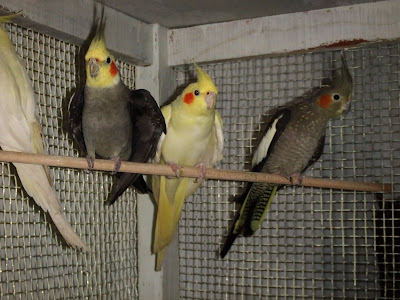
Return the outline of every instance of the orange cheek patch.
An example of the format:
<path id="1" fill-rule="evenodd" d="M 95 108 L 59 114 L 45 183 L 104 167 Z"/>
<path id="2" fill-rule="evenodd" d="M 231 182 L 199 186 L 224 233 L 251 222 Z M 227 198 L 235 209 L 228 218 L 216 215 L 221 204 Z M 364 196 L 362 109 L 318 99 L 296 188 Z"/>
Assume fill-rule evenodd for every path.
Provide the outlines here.
<path id="1" fill-rule="evenodd" d="M 194 95 L 191 93 L 186 93 L 184 97 L 184 102 L 188 104 L 191 104 L 194 100 Z"/>
<path id="2" fill-rule="evenodd" d="M 323 95 L 319 98 L 318 102 L 318 105 L 323 108 L 325 108 L 325 109 L 329 107 L 332 101 L 332 97 L 329 95 Z"/>
<path id="3" fill-rule="evenodd" d="M 118 70 L 113 60 L 111 63 L 110 72 L 112 76 L 115 76 L 118 72 Z"/>

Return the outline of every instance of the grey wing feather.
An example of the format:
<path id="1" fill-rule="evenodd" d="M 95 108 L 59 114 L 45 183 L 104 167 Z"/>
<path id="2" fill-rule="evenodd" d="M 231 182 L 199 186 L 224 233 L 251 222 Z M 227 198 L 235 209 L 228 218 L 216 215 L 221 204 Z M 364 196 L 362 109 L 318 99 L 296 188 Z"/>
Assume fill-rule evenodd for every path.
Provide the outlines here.
<path id="1" fill-rule="evenodd" d="M 290 109 L 286 108 L 282 108 L 277 111 L 270 120 L 267 126 L 263 135 L 265 137 L 270 131 L 274 124 L 276 130 L 268 146 L 267 152 L 264 153 L 257 164 L 253 166 L 253 172 L 260 172 L 267 159 L 269 155 L 272 151 L 277 141 L 285 129 L 290 120 L 291 116 Z M 260 145 L 257 147 L 261 147 L 262 141 L 260 141 Z M 257 153 L 258 152 L 263 149 L 257 149 Z"/>
<path id="2" fill-rule="evenodd" d="M 319 139 L 317 147 L 315 150 L 313 155 L 309 161 L 307 165 L 303 170 L 302 173 L 305 171 L 319 159 L 323 152 L 324 147 L 325 143 L 325 135 L 324 135 Z"/>
<path id="3" fill-rule="evenodd" d="M 155 100 L 147 90 L 141 89 L 137 90 L 132 90 L 130 94 L 130 100 L 128 106 L 131 116 L 133 129 L 132 144 L 132 149 L 130 161 L 143 163 L 147 162 L 155 156 L 159 139 L 163 133 L 166 133 L 166 127 L 164 118 Z M 122 173 L 119 178 L 118 183 L 114 185 L 113 189 L 108 199 L 108 204 L 113 204 L 116 200 L 132 183 L 138 191 L 145 193 L 150 191 L 141 174 Z"/>
<path id="4" fill-rule="evenodd" d="M 83 88 L 76 91 L 71 98 L 69 103 L 68 110 L 68 124 L 69 130 L 73 137 L 77 143 L 80 150 L 84 153 L 86 153 L 86 147 L 83 134 L 82 125 L 82 115 L 84 103 L 84 90 Z"/>
<path id="5" fill-rule="evenodd" d="M 280 136 L 290 120 L 291 115 L 290 110 L 286 108 L 283 108 L 276 111 L 274 115 L 271 117 L 269 122 L 263 133 L 263 139 L 261 140 L 257 150 L 254 154 L 254 156 L 258 155 L 257 163 L 253 167 L 252 172 L 261 172 L 262 168 Z M 253 185 L 253 183 L 249 183 L 245 191 L 240 198 L 242 205 L 246 205 L 245 211 L 242 213 L 248 215 L 246 222 L 240 231 L 244 230 L 244 236 L 251 236 L 254 232 L 250 230 L 246 230 L 249 226 L 254 210 L 257 204 L 258 198 L 252 199 L 247 198 L 249 192 Z M 236 232 L 234 231 L 236 223 L 242 215 L 239 210 L 236 215 L 235 220 L 229 231 L 228 235 L 220 252 L 220 257 L 223 259 L 230 249 L 233 243 L 239 234 L 240 232 Z M 266 140 L 267 135 L 271 135 Z M 265 147 L 265 149 L 261 149 L 260 147 Z M 248 201 L 245 203 L 246 197 Z M 274 131 L 272 134 L 270 130 Z"/>

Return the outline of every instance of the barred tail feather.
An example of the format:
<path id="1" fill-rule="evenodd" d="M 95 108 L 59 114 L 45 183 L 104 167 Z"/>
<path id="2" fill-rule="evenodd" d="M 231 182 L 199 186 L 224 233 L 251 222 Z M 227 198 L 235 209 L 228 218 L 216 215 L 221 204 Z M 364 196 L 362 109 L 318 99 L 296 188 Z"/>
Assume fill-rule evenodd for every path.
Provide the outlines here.
<path id="1" fill-rule="evenodd" d="M 244 236 L 251 236 L 255 230 L 249 232 L 250 224 L 254 218 L 254 214 L 261 221 L 266 212 L 261 211 L 261 207 L 268 209 L 270 201 L 271 201 L 276 191 L 277 186 L 271 186 L 267 184 L 253 184 L 247 189 L 245 199 L 233 225 L 231 228 L 220 253 L 221 258 L 225 257 L 227 253 L 230 249 L 238 235 L 244 230 Z M 267 194 L 270 200 L 266 199 Z M 263 204 L 259 205 L 261 201 Z"/>
<path id="2" fill-rule="evenodd" d="M 276 186 L 271 186 L 265 189 L 263 193 L 256 203 L 253 211 L 250 217 L 246 223 L 243 235 L 247 237 L 253 235 L 259 228 L 267 212 L 272 201 L 279 186 L 275 185 Z"/>

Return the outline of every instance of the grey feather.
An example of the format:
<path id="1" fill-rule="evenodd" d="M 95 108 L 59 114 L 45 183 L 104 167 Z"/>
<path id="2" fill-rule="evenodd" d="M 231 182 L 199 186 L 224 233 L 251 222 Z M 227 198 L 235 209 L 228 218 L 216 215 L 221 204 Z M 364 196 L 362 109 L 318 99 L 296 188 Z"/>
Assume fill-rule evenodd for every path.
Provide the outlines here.
<path id="1" fill-rule="evenodd" d="M 253 171 L 258 172 L 279 174 L 289 178 L 293 176 L 298 176 L 314 163 L 321 156 L 324 146 L 326 125 L 330 119 L 341 115 L 348 105 L 352 92 L 352 79 L 346 63 L 343 57 L 342 69 L 335 72 L 330 86 L 315 89 L 301 98 L 296 99 L 282 108 L 277 110 L 269 123 L 259 146 L 265 149 L 258 148 L 255 153 L 256 157 Z M 242 233 L 246 236 L 250 236 L 258 229 L 273 198 L 275 192 L 280 186 L 264 183 L 251 183 L 246 191 L 245 199 L 225 242 L 220 254 L 223 258 L 227 253 L 238 235 Z"/>
<path id="2" fill-rule="evenodd" d="M 145 90 L 130 90 L 121 82 L 112 88 L 94 89 L 87 87 L 75 93 L 70 102 L 68 122 L 69 128 L 82 151 L 87 154 L 93 154 L 97 157 L 108 159 L 118 154 L 122 160 L 140 162 L 147 162 L 154 157 L 158 141 L 162 133 L 166 131 L 164 119 L 158 106 L 151 94 Z M 107 201 L 111 205 L 132 184 L 138 192 L 145 193 L 150 191 L 141 174 L 117 173 L 115 182 Z"/>

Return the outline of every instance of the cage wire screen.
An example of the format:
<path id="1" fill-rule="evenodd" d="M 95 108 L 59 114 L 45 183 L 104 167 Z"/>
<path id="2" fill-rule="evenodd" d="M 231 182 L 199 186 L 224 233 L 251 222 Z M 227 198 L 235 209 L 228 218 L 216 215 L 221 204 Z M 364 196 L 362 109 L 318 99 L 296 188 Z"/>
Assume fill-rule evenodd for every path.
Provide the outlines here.
<path id="1" fill-rule="evenodd" d="M 288 186 L 278 191 L 260 228 L 251 238 L 239 237 L 225 258 L 219 259 L 219 252 L 235 215 L 235 204 L 230 201 L 245 188 L 245 183 L 209 180 L 191 197 L 186 200 L 179 226 L 180 299 L 281 299 L 290 298 L 319 299 L 387 299 L 400 298 L 400 206 L 399 189 L 400 175 L 399 67 L 400 43 L 373 45 L 344 51 L 354 82 L 354 93 L 350 112 L 342 117 L 331 121 L 327 126 L 324 154 L 305 175 L 343 180 L 393 183 L 396 192 L 379 195 L 371 193 Z M 252 152 L 257 145 L 256 134 L 260 129 L 268 111 L 321 84 L 322 79 L 331 77 L 332 70 L 341 66 L 340 50 L 316 53 L 252 59 L 210 64 L 202 66 L 214 80 L 219 90 L 217 107 L 223 119 L 225 139 L 224 158 L 219 168 L 248 171 Z M 187 84 L 194 76 L 192 66 L 176 67 L 177 86 Z"/>
<path id="2" fill-rule="evenodd" d="M 107 173 L 93 172 L 64 168 L 50 168 L 57 193 L 63 207 L 67 220 L 90 248 L 92 252 L 84 253 L 71 249 L 65 243 L 48 215 L 42 211 L 24 191 L 12 164 L 0 162 L 0 274 L 1 278 L 0 299 L 68 299 L 99 298 L 132 299 L 137 298 L 137 257 L 136 196 L 130 188 L 113 206 L 104 205 L 112 179 Z M 43 129 L 48 153 L 53 155 L 78 156 L 77 150 L 73 146 L 72 137 L 67 133 L 65 121 L 67 103 L 79 80 L 78 63 L 78 47 L 42 34 L 14 25 L 10 24 L 5 26 L 17 51 L 22 58 L 32 82 L 38 101 L 39 119 Z M 122 78 L 128 86 L 134 87 L 134 66 L 118 62 Z"/>
<path id="3" fill-rule="evenodd" d="M 243 182 L 208 181 L 191 197 L 186 200 L 179 227 L 180 284 L 179 293 L 181 299 L 204 299 L 299 298 L 314 299 L 331 298 L 387 299 L 400 298 L 400 187 L 400 121 L 399 76 L 400 43 L 367 46 L 345 51 L 347 62 L 353 75 L 354 91 L 351 112 L 328 123 L 324 154 L 305 175 L 310 176 L 362 181 L 377 181 L 395 184 L 394 193 L 380 194 L 288 186 L 278 192 L 259 231 L 251 238 L 238 238 L 225 259 L 219 259 L 218 254 L 235 214 L 234 196 L 239 195 L 245 186 Z M 88 253 L 81 253 L 66 246 L 50 219 L 25 193 L 11 163 L 0 163 L 0 299 L 51 299 L 98 298 L 132 299 L 138 297 L 137 258 L 136 195 L 129 189 L 111 208 L 104 204 L 112 179 L 106 172 L 89 172 L 65 168 L 50 168 L 65 215 L 73 227 L 92 251 Z M 225 138 L 224 160 L 218 166 L 225 169 L 248 170 L 252 152 L 257 145 L 256 135 L 263 123 L 268 110 L 282 104 L 320 84 L 322 79 L 331 76 L 332 70 L 340 65 L 340 52 L 333 51 L 308 54 L 280 56 L 211 64 L 203 66 L 219 88 L 217 107 L 223 119 Z M 78 156 L 65 125 L 66 104 L 79 81 L 78 60 L 79 47 L 9 23 L 6 28 L 26 67 L 37 95 L 40 122 L 43 127 L 47 151 L 52 155 Z M 128 86 L 134 87 L 134 66 L 118 62 L 122 77 Z M 176 67 L 177 85 L 186 85 L 193 75 L 193 67 Z"/>

